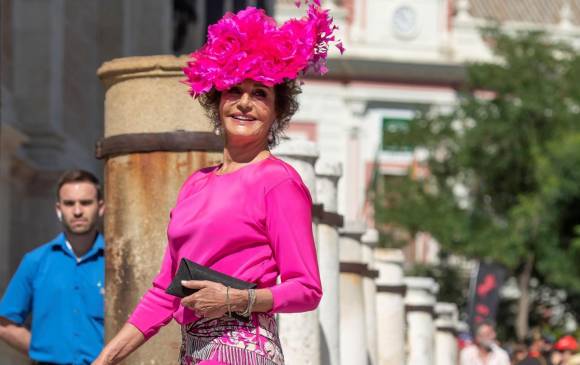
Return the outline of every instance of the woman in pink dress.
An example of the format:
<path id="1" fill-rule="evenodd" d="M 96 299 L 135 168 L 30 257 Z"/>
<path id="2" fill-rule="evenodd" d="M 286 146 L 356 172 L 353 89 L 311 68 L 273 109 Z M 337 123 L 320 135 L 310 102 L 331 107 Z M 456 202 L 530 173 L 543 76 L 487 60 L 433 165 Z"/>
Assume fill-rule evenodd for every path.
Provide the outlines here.
<path id="1" fill-rule="evenodd" d="M 168 243 L 159 274 L 122 329 L 106 346 L 94 364 L 116 364 L 138 348 L 174 318 L 182 326 L 182 344 L 179 356 L 180 364 L 251 364 L 280 365 L 284 363 L 274 314 L 315 310 L 322 294 L 312 230 L 311 199 L 309 192 L 297 172 L 288 164 L 271 155 L 270 148 L 275 145 L 298 106 L 296 98 L 300 90 L 297 77 L 309 69 L 324 73 L 327 46 L 334 41 L 332 20 L 316 0 L 304 18 L 291 20 L 279 26 L 261 10 L 249 8 L 236 14 L 229 14 L 208 29 L 208 43 L 194 54 L 184 71 L 193 97 L 199 97 L 218 134 L 224 137 L 223 164 L 194 172 L 181 187 L 168 227 Z M 182 285 L 199 291 L 181 299 L 165 293 L 183 257 L 222 273 L 256 284 L 257 289 L 239 290 L 209 281 L 184 281 Z M 249 317 L 249 322 L 232 317 L 232 312 Z"/>

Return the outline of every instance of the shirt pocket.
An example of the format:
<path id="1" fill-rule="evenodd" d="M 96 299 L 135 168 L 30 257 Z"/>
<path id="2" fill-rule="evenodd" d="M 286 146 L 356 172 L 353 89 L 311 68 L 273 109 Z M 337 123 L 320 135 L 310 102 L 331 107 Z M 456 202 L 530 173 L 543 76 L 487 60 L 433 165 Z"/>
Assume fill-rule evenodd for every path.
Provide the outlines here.
<path id="1" fill-rule="evenodd" d="M 88 280 L 84 283 L 83 294 L 83 299 L 85 306 L 88 315 L 95 319 L 102 321 L 104 320 L 104 284 L 103 280 Z"/>

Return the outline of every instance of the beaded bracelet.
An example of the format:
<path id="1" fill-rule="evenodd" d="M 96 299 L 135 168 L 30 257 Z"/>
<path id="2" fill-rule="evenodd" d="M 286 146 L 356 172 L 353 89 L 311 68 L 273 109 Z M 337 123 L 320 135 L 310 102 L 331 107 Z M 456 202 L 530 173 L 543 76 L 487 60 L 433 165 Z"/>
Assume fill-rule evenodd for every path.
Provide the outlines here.
<path id="1" fill-rule="evenodd" d="M 255 303 L 256 297 L 255 289 L 248 289 L 248 305 L 245 311 L 239 314 L 244 317 L 250 317 L 251 313 L 252 313 L 252 309 Z"/>

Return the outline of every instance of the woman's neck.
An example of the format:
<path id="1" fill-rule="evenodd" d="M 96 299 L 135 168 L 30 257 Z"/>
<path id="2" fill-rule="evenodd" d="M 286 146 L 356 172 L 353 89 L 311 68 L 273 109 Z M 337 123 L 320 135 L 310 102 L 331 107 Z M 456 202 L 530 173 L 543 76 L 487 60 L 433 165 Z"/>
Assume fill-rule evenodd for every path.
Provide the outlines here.
<path id="1" fill-rule="evenodd" d="M 241 146 L 239 147 L 226 145 L 223 154 L 223 164 L 220 171 L 224 173 L 232 172 L 247 164 L 265 159 L 271 154 L 267 146 L 258 146 L 255 148 L 251 148 L 248 146 Z"/>

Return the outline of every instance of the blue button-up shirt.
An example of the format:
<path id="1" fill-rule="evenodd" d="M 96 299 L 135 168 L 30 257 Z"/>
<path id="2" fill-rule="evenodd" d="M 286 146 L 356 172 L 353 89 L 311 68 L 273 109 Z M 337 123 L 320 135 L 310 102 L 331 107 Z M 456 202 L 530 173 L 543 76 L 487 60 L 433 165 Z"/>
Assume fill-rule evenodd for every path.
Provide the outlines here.
<path id="1" fill-rule="evenodd" d="M 32 314 L 31 332 L 32 336 L 29 352 L 30 358 L 37 361 L 64 364 L 89 364 L 97 357 L 103 346 L 104 334 L 104 242 L 102 234 L 98 235 L 91 249 L 82 258 L 77 258 L 74 253 L 67 244 L 65 235 L 62 233 L 53 240 L 26 254 L 9 284 L 0 303 L 0 315 L 17 324 L 23 324 L 29 315 Z"/>

